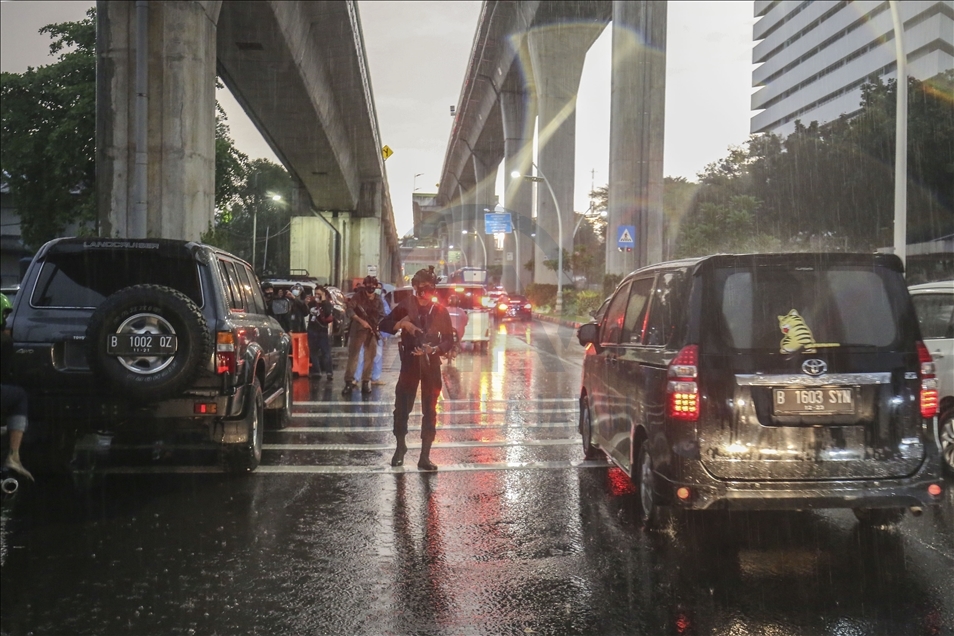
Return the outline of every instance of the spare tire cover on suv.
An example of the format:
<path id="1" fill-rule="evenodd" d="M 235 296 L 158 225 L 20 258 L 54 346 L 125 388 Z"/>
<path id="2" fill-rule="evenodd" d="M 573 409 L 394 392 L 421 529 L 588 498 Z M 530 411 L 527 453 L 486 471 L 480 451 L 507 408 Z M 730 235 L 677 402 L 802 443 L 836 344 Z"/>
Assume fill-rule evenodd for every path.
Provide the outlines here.
<path id="1" fill-rule="evenodd" d="M 122 289 L 109 296 L 93 313 L 86 331 L 89 364 L 93 372 L 113 388 L 134 399 L 147 400 L 161 400 L 179 393 L 191 384 L 211 354 L 212 344 L 207 324 L 200 310 L 193 301 L 184 294 L 169 287 L 154 285 L 137 285 Z M 151 343 L 165 336 L 175 336 L 174 350 L 168 353 L 151 354 L 122 352 L 110 352 L 108 344 L 112 335 L 144 335 L 147 339 L 136 342 Z M 172 339 L 163 339 L 167 349 Z"/>

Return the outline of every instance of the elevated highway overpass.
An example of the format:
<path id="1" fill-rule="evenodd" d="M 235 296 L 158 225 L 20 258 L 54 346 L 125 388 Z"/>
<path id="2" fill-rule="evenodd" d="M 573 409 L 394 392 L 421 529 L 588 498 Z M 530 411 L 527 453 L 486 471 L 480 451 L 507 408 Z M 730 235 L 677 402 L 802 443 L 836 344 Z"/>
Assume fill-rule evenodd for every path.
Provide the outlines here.
<path id="1" fill-rule="evenodd" d="M 662 259 L 662 167 L 665 82 L 666 1 L 525 1 L 507 2 L 488 0 L 483 5 L 445 157 L 437 200 L 442 221 L 450 236 L 483 228 L 482 214 L 500 198 L 514 217 L 515 233 L 506 238 L 503 283 L 508 289 L 522 290 L 528 282 L 556 283 L 556 275 L 542 264 L 544 260 L 555 259 L 561 233 L 565 250 L 572 251 L 574 175 L 576 98 L 586 52 L 609 22 L 613 25 L 613 46 L 608 233 L 623 225 L 636 226 L 637 242 L 633 252 L 619 252 L 611 235 L 607 243 L 607 273 L 621 273 Z M 532 222 L 532 183 L 526 177 L 547 181 L 538 191 L 536 224 Z M 499 167 L 505 170 L 503 194 L 494 192 Z M 480 250 L 471 244 L 467 257 L 470 262 L 480 261 Z M 533 254 L 536 267 L 531 275 L 522 266 Z M 537 161 L 533 162 L 534 137 L 538 146 Z"/>
<path id="2" fill-rule="evenodd" d="M 326 271 L 312 272 L 338 283 L 367 274 L 367 265 L 376 265 L 382 280 L 396 280 L 400 273 L 400 256 L 357 5 L 354 1 L 313 1 L 221 0 L 110 2 L 98 0 L 97 136 L 99 209 L 103 234 L 114 236 L 159 236 L 197 240 L 214 222 L 214 175 L 215 77 L 220 76 L 294 180 L 293 215 L 298 217 L 298 244 L 292 243 L 293 268 L 297 250 L 320 255 Z"/>

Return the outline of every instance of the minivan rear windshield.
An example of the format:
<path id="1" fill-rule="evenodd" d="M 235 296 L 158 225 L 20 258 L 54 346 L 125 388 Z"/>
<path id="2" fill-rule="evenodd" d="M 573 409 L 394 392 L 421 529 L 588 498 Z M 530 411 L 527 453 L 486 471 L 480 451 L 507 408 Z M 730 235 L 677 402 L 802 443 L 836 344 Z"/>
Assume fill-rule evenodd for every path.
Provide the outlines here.
<path id="1" fill-rule="evenodd" d="M 95 308 L 107 297 L 119 290 L 133 285 L 150 284 L 167 286 L 184 293 L 198 305 L 202 307 L 202 297 L 196 261 L 189 254 L 175 255 L 155 252 L 149 253 L 139 250 L 111 250 L 50 253 L 44 261 L 31 298 L 31 304 L 38 307 Z"/>
<path id="2" fill-rule="evenodd" d="M 774 350 L 780 353 L 810 352 L 850 347 L 886 349 L 896 346 L 904 336 L 905 308 L 908 304 L 902 277 L 896 272 L 881 268 L 834 265 L 826 267 L 787 267 L 716 268 L 713 278 L 714 302 L 710 316 L 715 319 L 713 343 L 719 348 L 731 350 Z"/>

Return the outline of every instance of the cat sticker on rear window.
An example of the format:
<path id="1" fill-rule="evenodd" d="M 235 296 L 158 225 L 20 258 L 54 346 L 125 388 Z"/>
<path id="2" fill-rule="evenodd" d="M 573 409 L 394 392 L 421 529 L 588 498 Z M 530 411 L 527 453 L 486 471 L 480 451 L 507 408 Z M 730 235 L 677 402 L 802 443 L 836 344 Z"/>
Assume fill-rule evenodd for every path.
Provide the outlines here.
<path id="1" fill-rule="evenodd" d="M 780 343 L 780 353 L 793 353 L 802 349 L 804 353 L 814 353 L 817 348 L 839 347 L 838 343 L 816 343 L 812 332 L 802 317 L 796 310 L 792 309 L 789 313 L 783 316 L 778 316 L 779 327 L 784 336 Z"/>

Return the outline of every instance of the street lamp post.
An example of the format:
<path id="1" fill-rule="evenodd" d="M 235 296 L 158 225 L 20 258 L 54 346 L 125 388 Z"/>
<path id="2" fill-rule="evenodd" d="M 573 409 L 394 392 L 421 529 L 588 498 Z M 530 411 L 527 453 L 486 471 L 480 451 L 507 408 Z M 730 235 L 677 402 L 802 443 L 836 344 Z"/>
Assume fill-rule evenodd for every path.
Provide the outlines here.
<path id="1" fill-rule="evenodd" d="M 486 246 L 484 241 L 477 230 L 475 228 L 474 233 L 479 240 L 482 247 L 484 258 L 484 268 L 487 269 L 488 265 L 488 260 Z M 461 235 L 465 235 L 469 234 L 469 230 L 463 230 Z"/>
<path id="2" fill-rule="evenodd" d="M 524 178 L 532 182 L 543 182 L 547 187 L 554 204 L 558 220 L 558 240 L 557 291 L 555 313 L 562 315 L 563 301 L 562 283 L 563 279 L 563 242 L 562 215 L 557 198 L 548 179 L 539 167 L 535 163 L 531 161 L 531 166 L 536 169 L 540 176 L 522 175 L 518 170 L 511 173 L 511 178 Z"/>

